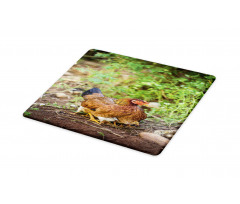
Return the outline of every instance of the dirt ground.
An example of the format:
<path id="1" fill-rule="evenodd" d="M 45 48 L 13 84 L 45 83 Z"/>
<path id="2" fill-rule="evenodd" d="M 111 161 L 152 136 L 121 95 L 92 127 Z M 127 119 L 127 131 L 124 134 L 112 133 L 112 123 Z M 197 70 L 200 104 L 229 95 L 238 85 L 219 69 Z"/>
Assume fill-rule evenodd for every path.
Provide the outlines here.
<path id="1" fill-rule="evenodd" d="M 86 81 L 81 81 L 80 78 L 84 79 L 88 73 L 83 68 L 90 66 L 97 70 L 102 68 L 101 64 L 88 61 L 85 60 L 79 64 L 72 67 L 51 87 L 47 91 L 25 112 L 24 116 L 33 119 L 70 130 L 97 138 L 103 140 L 154 155 L 159 154 L 164 148 L 155 142 L 144 139 L 138 135 L 142 132 L 154 133 L 155 130 L 166 131 L 174 131 L 176 132 L 180 125 L 172 125 L 169 127 L 162 121 L 157 123 L 150 120 L 141 121 L 139 127 L 128 127 L 124 125 L 116 127 L 106 124 L 98 124 L 89 120 L 89 117 L 84 116 L 84 114 L 74 114 L 78 108 L 79 104 L 82 99 L 81 95 L 74 95 L 71 91 L 73 88 L 80 87 L 85 90 L 89 89 L 92 86 Z"/>
<path id="2" fill-rule="evenodd" d="M 139 132 L 146 131 L 146 125 L 153 130 L 156 129 L 168 129 L 168 127 L 159 125 L 156 127 L 153 123 L 152 125 L 147 122 L 143 121 L 139 127 L 115 127 L 111 125 L 106 124 L 100 125 L 89 120 L 86 116 L 79 114 L 75 114 L 70 110 L 58 108 L 47 106 L 42 106 L 34 105 L 27 110 L 31 115 L 23 115 L 26 117 L 43 122 L 66 129 L 71 130 L 75 132 L 81 133 L 95 138 L 103 140 L 137 150 L 154 155 L 158 154 L 164 149 L 159 144 L 145 140 L 139 136 Z"/>

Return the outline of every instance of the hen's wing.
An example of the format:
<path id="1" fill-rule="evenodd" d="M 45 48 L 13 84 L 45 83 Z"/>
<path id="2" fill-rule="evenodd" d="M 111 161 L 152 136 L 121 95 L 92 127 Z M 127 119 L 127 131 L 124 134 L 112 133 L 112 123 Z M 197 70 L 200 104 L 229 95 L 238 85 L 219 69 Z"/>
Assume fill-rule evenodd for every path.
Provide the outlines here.
<path id="1" fill-rule="evenodd" d="M 128 115 L 123 115 L 119 117 L 118 116 L 118 120 L 120 123 L 129 124 L 135 124 L 139 125 L 139 123 L 138 122 L 147 118 L 147 116 L 143 109 L 139 108 L 141 107 L 136 106 L 133 108 L 135 108 L 132 112 L 132 114 Z"/>
<path id="2" fill-rule="evenodd" d="M 136 106 L 122 106 L 115 104 L 113 105 L 104 105 L 97 108 L 92 112 L 95 116 L 108 117 L 110 118 L 115 117 L 117 118 L 121 117 L 125 117 L 129 116 L 133 117 L 136 116 L 137 121 L 140 117 L 139 116 L 143 111 L 140 107 Z"/>
<path id="3" fill-rule="evenodd" d="M 103 106 L 110 105 L 114 104 L 114 102 L 111 98 L 105 97 L 97 97 L 99 98 L 94 98 L 83 101 L 81 104 L 82 107 L 92 109 L 96 109 Z"/>

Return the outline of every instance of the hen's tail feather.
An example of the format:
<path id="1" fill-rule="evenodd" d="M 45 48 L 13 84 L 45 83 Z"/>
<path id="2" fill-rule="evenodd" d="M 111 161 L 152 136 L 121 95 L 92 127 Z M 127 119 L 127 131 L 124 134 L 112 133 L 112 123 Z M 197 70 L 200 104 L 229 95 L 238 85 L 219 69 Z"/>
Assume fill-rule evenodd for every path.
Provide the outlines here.
<path id="1" fill-rule="evenodd" d="M 94 88 L 90 89 L 82 93 L 82 97 L 86 96 L 87 95 L 91 95 L 95 93 L 97 93 L 102 94 L 101 90 L 98 88 Z"/>

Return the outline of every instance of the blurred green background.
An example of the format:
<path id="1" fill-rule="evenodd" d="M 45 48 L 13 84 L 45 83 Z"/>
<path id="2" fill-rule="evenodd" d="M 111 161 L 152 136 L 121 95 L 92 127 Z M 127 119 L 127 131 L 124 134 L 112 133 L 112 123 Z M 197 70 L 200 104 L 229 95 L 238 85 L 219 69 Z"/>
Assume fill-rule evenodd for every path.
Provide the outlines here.
<path id="1" fill-rule="evenodd" d="M 141 99 L 151 102 L 158 102 L 160 107 L 146 110 L 148 116 L 148 120 L 154 120 L 156 121 L 163 120 L 169 125 L 177 123 L 182 123 L 187 117 L 211 85 L 215 79 L 214 76 L 181 69 L 170 66 L 154 63 L 133 58 L 97 50 L 92 49 L 88 51 L 76 64 L 80 63 L 84 60 L 92 61 L 101 64 L 103 68 L 95 69 L 90 66 L 87 69 L 88 72 L 87 79 L 92 87 L 97 87 L 101 89 L 104 95 L 115 98 L 120 98 L 127 97 Z M 86 72 L 86 68 L 75 68 L 81 70 Z M 81 80 L 86 81 L 86 77 Z"/>

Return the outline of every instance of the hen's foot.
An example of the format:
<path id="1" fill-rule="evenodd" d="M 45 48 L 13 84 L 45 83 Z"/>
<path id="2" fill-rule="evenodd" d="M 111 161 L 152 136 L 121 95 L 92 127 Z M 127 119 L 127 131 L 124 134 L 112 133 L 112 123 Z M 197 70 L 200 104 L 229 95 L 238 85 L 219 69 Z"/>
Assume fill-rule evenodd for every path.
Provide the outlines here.
<path id="1" fill-rule="evenodd" d="M 111 126 L 117 128 L 121 128 L 125 126 L 121 123 L 117 123 L 115 120 L 112 125 L 112 123 L 111 122 Z"/>
<path id="2" fill-rule="evenodd" d="M 90 117 L 90 120 L 97 123 L 98 124 L 102 124 L 98 121 L 97 121 L 91 113 L 88 113 Z"/>
<path id="3" fill-rule="evenodd" d="M 115 122 L 117 121 L 114 121 L 113 125 L 116 129 L 118 127 L 117 123 Z"/>
<path id="4" fill-rule="evenodd" d="M 99 125 L 100 124 L 106 124 L 111 125 L 111 122 L 107 121 L 100 121 Z"/>
<path id="5" fill-rule="evenodd" d="M 101 121 L 100 124 L 105 124 L 110 126 L 113 127 L 117 128 L 118 126 L 114 120 L 114 123 L 112 123 L 109 121 Z"/>
<path id="6" fill-rule="evenodd" d="M 117 127 L 122 128 L 124 128 L 124 124 L 121 124 L 117 125 Z"/>
<path id="7" fill-rule="evenodd" d="M 135 121 L 134 123 L 126 125 L 129 127 L 127 128 L 134 128 L 135 126 L 138 127 L 139 126 L 139 122 Z"/>

